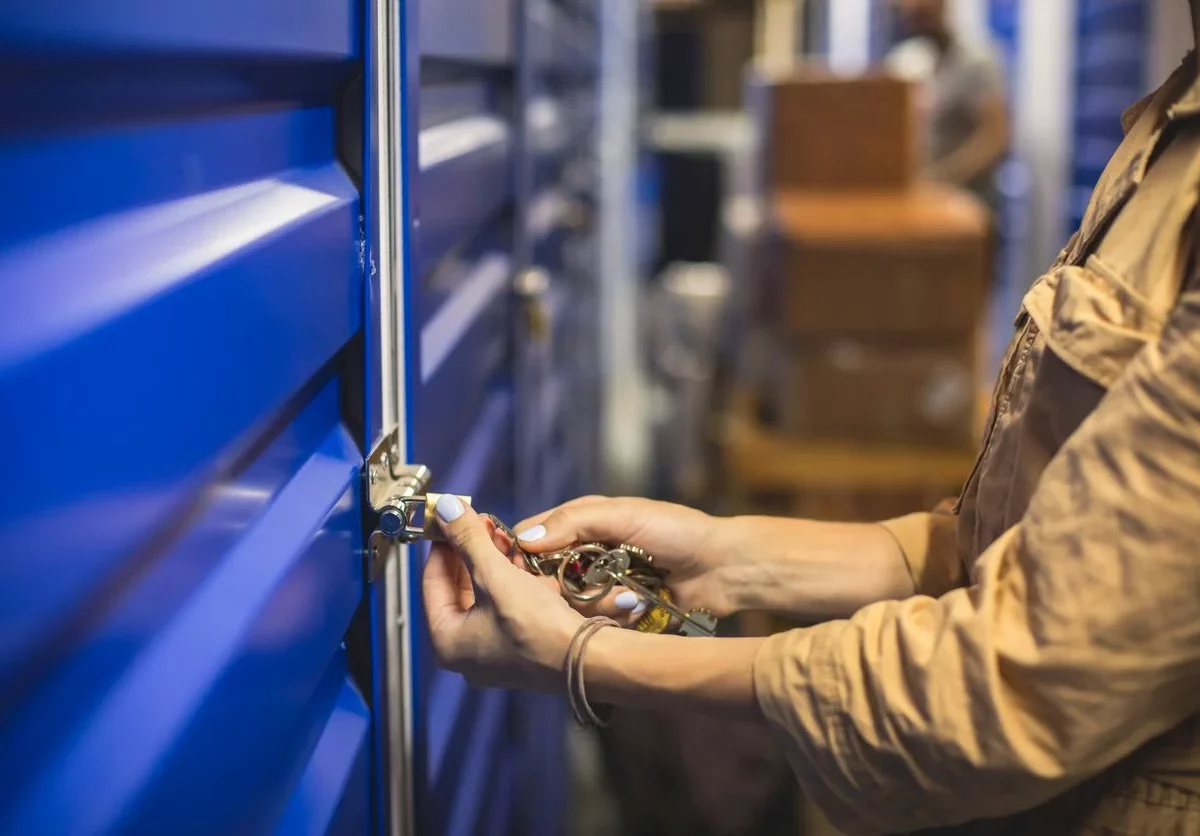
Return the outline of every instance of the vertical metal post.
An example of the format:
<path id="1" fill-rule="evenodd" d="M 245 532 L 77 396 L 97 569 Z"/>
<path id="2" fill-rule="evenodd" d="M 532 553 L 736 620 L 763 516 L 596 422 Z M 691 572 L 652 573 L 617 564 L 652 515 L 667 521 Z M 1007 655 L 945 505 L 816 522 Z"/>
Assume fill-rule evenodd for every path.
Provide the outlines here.
<path id="1" fill-rule="evenodd" d="M 414 16 L 411 0 L 373 0 L 368 4 L 367 51 L 366 147 L 364 272 L 368 290 L 369 333 L 374 338 L 367 350 L 372 393 L 368 413 L 368 444 L 374 445 L 397 429 L 397 448 L 388 453 L 399 460 L 408 460 L 406 391 L 407 367 L 404 267 L 406 234 L 405 165 L 410 151 L 401 106 L 404 97 L 404 37 L 416 37 L 404 27 L 405 15 Z M 385 576 L 370 589 L 374 676 L 372 702 L 375 751 L 377 834 L 404 836 L 413 832 L 411 715 L 411 661 L 407 638 L 408 596 L 408 547 L 387 542 L 381 546 L 399 552 L 386 557 Z"/>
<path id="2" fill-rule="evenodd" d="M 1065 0 L 1049 3 L 1044 0 L 1020 0 L 1020 43 L 1015 101 L 1014 132 L 1016 155 L 1032 167 L 1034 183 L 1030 275 L 1050 264 L 1065 241 L 1072 147 L 1073 98 L 1072 79 L 1075 63 L 1077 6 L 1075 0 Z"/>
<path id="3" fill-rule="evenodd" d="M 601 356 L 604 383 L 602 441 L 606 481 L 611 491 L 636 492 L 646 483 L 650 456 L 647 385 L 642 364 L 642 337 L 639 316 L 641 289 L 638 260 L 637 235 L 649 233 L 638 229 L 636 176 L 640 133 L 639 97 L 644 88 L 639 77 L 639 0 L 599 0 L 602 18 L 601 39 L 600 122 L 598 157 L 600 161 L 600 262 Z"/>

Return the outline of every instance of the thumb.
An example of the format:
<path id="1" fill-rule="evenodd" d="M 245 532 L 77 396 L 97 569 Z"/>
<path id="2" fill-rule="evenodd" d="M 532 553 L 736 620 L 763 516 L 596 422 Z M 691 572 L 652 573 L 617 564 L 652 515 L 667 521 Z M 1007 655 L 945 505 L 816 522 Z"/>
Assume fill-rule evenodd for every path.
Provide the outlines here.
<path id="1" fill-rule="evenodd" d="M 636 504 L 624 499 L 590 499 L 584 502 L 569 503 L 555 510 L 537 524 L 523 527 L 518 534 L 521 547 L 531 552 L 542 554 L 560 550 L 580 542 L 595 541 L 618 543 L 632 540 L 644 522 Z"/>
<path id="2" fill-rule="evenodd" d="M 485 591 L 491 590 L 501 573 L 515 568 L 496 545 L 485 521 L 472 509 L 456 496 L 447 494 L 439 497 L 434 509 L 440 526 L 450 544 L 463 560 L 476 584 Z"/>

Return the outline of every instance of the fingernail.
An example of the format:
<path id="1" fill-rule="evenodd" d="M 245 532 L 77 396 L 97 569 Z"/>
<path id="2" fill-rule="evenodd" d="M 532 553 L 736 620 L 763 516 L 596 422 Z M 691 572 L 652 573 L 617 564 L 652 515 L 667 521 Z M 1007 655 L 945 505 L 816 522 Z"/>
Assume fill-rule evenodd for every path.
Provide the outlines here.
<path id="1" fill-rule="evenodd" d="M 626 611 L 636 611 L 637 607 L 642 603 L 636 593 L 629 591 L 625 591 L 618 594 L 614 600 L 614 604 L 619 610 Z"/>
<path id="2" fill-rule="evenodd" d="M 535 542 L 544 538 L 547 533 L 545 526 L 541 525 L 537 525 L 517 534 L 518 539 L 525 542 Z"/>
<path id="3" fill-rule="evenodd" d="M 648 608 L 648 601 L 640 601 L 632 611 L 632 616 L 639 617 L 645 613 Z"/>
<path id="4" fill-rule="evenodd" d="M 437 515 L 441 521 L 448 523 L 452 523 L 462 516 L 464 512 L 464 507 L 462 503 L 456 496 L 449 494 L 444 494 L 439 498 L 435 507 Z"/>

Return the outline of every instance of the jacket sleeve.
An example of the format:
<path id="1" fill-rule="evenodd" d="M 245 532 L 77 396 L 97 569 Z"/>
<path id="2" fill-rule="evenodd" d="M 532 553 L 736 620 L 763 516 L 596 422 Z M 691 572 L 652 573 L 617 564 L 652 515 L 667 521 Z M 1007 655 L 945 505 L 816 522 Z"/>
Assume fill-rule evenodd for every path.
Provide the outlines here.
<path id="1" fill-rule="evenodd" d="M 1146 347 L 1049 465 L 1021 522 L 994 543 L 974 567 L 971 586 L 933 596 L 873 605 L 847 620 L 774 636 L 764 644 L 755 661 L 755 691 L 764 714 L 786 737 L 790 760 L 807 795 L 847 834 L 893 833 L 1008 815 L 1037 806 L 1107 768 L 1196 713 L 1200 676 L 1200 293 L 1183 296 L 1158 343 Z M 927 575 L 934 551 L 915 549 L 917 574 Z M 946 583 L 929 581 L 922 586 L 934 590 Z"/>
<path id="2" fill-rule="evenodd" d="M 952 510 L 956 500 L 946 499 L 931 512 L 914 514 L 882 523 L 899 545 L 914 583 L 917 594 L 937 597 L 966 583 L 967 577 L 966 569 L 957 545 L 957 517 Z"/>

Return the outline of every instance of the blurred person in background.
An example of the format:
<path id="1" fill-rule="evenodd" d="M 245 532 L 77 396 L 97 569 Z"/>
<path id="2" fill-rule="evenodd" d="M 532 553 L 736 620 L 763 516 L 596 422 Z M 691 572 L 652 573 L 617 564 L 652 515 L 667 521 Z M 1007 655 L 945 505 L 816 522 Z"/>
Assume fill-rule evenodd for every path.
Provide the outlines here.
<path id="1" fill-rule="evenodd" d="M 885 58 L 885 69 L 918 85 L 918 109 L 924 129 L 926 148 L 926 175 L 933 179 L 968 189 L 995 212 L 997 202 L 996 173 L 1009 148 L 1009 122 L 1001 60 L 998 51 L 987 40 L 963 38 L 952 29 L 947 0 L 891 0 L 897 44 Z"/>
<path id="2" fill-rule="evenodd" d="M 972 474 L 960 494 L 931 511 L 877 524 L 839 524 L 759 517 L 716 518 L 686 507 L 637 499 L 582 498 L 523 522 L 518 528 L 522 548 L 540 554 L 591 541 L 638 544 L 654 555 L 683 608 L 708 608 L 720 617 L 747 611 L 788 613 L 813 626 L 762 638 L 684 638 L 608 628 L 595 633 L 580 664 L 589 699 L 610 705 L 745 718 L 776 735 L 805 794 L 846 834 L 935 833 L 965 835 L 1200 834 L 1200 84 L 1194 50 L 1164 86 L 1125 112 L 1126 138 L 1101 176 L 1080 229 L 1025 297 L 997 383 L 989 424 Z M 625 590 L 580 613 L 559 596 L 555 580 L 533 576 L 508 559 L 505 538 L 455 497 L 444 497 L 435 508 L 451 542 L 434 547 L 424 572 L 424 600 L 431 638 L 440 662 L 477 684 L 564 693 L 567 654 L 597 612 L 631 626 L 644 603 Z M 1191 0 L 1193 28 L 1200 31 L 1200 0 Z"/>

